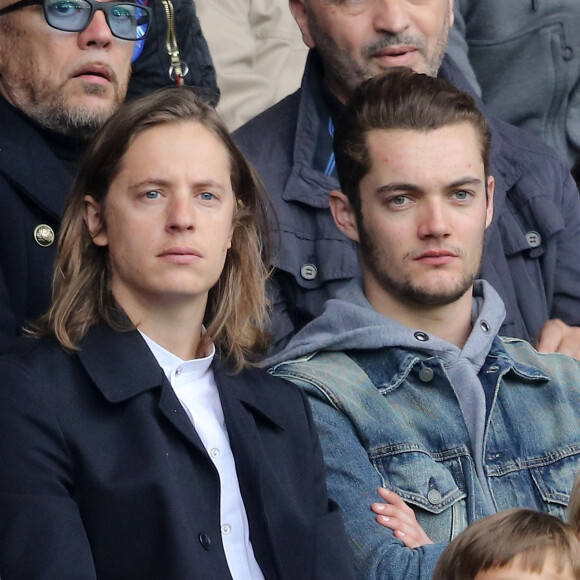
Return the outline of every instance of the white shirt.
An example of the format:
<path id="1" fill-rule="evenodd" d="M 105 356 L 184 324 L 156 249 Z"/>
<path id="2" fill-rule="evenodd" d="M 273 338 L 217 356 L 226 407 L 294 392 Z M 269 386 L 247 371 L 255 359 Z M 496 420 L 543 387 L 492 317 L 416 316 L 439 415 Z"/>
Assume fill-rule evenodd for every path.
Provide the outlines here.
<path id="1" fill-rule="evenodd" d="M 246 513 L 238 482 L 234 458 L 230 446 L 220 399 L 211 365 L 216 350 L 212 343 L 210 352 L 206 357 L 184 361 L 141 333 L 165 374 L 191 421 L 209 456 L 218 471 L 221 484 L 220 495 L 220 521 L 223 545 L 229 569 L 234 580 L 250 579 L 263 580 L 263 575 L 254 555 L 253 549 L 249 539 L 249 527 Z"/>

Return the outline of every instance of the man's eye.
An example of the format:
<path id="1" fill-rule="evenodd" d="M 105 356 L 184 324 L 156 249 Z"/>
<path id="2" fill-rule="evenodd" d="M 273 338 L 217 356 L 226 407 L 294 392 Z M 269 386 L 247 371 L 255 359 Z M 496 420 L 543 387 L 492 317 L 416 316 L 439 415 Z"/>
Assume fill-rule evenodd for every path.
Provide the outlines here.
<path id="1" fill-rule="evenodd" d="M 59 2 L 54 2 L 49 5 L 51 11 L 56 14 L 65 16 L 70 15 L 75 12 L 82 10 L 81 6 L 77 3 L 72 1 L 63 1 Z"/>
<path id="2" fill-rule="evenodd" d="M 213 194 L 209 192 L 204 192 L 200 194 L 200 198 L 204 201 L 211 201 L 216 198 L 215 197 L 214 194 Z"/>
<path id="3" fill-rule="evenodd" d="M 132 6 L 128 5 L 117 5 L 112 8 L 110 14 L 116 19 L 122 20 L 123 19 L 130 19 L 128 20 L 134 19 L 135 15 L 135 10 Z"/>
<path id="4" fill-rule="evenodd" d="M 454 192 L 454 198 L 459 201 L 464 201 L 470 196 L 469 192 L 463 190 L 459 190 L 459 191 Z"/>
<path id="5" fill-rule="evenodd" d="M 390 204 L 398 207 L 406 205 L 409 201 L 409 198 L 406 196 L 404 196 L 400 195 L 402 196 L 397 196 L 389 200 Z"/>
<path id="6" fill-rule="evenodd" d="M 156 191 L 157 190 L 153 190 L 145 193 L 145 198 L 148 199 L 157 199 L 161 196 L 160 192 Z"/>

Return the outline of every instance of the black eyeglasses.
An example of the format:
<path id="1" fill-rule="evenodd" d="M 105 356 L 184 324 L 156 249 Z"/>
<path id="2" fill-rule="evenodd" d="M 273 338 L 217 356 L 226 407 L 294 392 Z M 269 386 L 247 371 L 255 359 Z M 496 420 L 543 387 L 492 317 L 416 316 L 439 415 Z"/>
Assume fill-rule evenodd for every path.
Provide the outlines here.
<path id="1" fill-rule="evenodd" d="M 81 32 L 88 27 L 96 11 L 103 10 L 108 25 L 113 35 L 119 39 L 134 41 L 142 39 L 146 36 L 151 20 L 151 12 L 149 8 L 134 3 L 117 1 L 101 2 L 94 0 L 22 0 L 0 10 L 0 15 L 14 11 L 27 6 L 42 5 L 46 22 L 52 27 L 58 30 L 70 32 Z"/>

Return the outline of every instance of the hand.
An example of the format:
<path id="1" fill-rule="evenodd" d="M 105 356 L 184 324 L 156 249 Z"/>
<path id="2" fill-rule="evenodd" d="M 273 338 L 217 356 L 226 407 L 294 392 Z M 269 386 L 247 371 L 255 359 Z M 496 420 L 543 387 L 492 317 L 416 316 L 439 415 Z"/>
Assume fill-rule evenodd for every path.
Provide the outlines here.
<path id="1" fill-rule="evenodd" d="M 393 531 L 395 536 L 403 542 L 406 547 L 411 548 L 416 548 L 423 545 L 433 543 L 418 523 L 414 512 L 397 494 L 390 490 L 381 487 L 377 490 L 386 503 L 373 503 L 371 508 L 377 515 L 377 522 Z"/>
<path id="2" fill-rule="evenodd" d="M 543 353 L 563 353 L 580 360 L 580 327 L 569 326 L 559 319 L 551 319 L 545 323 L 540 332 L 537 342 L 537 351 Z"/>

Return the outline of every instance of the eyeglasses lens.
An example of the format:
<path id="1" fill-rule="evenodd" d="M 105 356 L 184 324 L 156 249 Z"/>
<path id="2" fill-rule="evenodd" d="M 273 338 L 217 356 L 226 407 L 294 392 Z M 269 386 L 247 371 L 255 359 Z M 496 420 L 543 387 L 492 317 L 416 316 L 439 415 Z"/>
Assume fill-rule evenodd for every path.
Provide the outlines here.
<path id="1" fill-rule="evenodd" d="M 48 0 L 45 4 L 45 13 L 48 24 L 57 29 L 70 32 L 81 31 L 87 27 L 93 14 L 93 7 L 97 10 L 102 9 L 105 13 L 107 22 L 112 32 L 116 37 L 127 40 L 138 40 L 144 37 L 149 25 L 149 12 L 136 4 L 112 2 L 90 2 L 86 0 Z"/>

